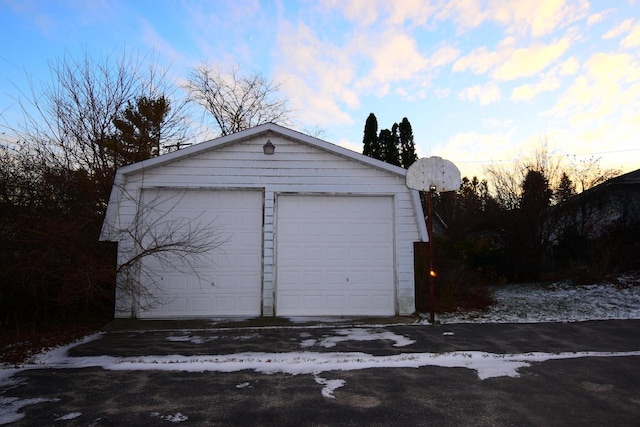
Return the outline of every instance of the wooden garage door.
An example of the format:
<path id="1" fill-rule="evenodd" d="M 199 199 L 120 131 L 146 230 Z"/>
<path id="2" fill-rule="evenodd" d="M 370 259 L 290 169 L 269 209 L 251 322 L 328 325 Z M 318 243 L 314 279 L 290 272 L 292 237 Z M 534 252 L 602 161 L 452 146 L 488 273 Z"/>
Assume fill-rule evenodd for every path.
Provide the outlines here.
<path id="1" fill-rule="evenodd" d="M 283 316 L 335 315 L 393 315 L 395 310 L 393 214 L 393 201 L 392 197 L 317 196 L 280 195 L 277 200 L 276 261 L 276 315 Z"/>
<path id="2" fill-rule="evenodd" d="M 258 191 L 163 190 L 145 190 L 143 196 L 146 206 L 146 228 L 150 230 L 145 237 L 146 241 L 171 233 L 175 234 L 174 240 L 204 225 L 216 234 L 216 238 L 222 244 L 189 263 L 170 252 L 162 257 L 147 257 L 143 259 L 142 278 L 154 295 L 145 305 L 151 306 L 141 312 L 140 317 L 148 318 L 222 316 L 259 316 L 261 312 L 262 205 L 262 193 Z"/>

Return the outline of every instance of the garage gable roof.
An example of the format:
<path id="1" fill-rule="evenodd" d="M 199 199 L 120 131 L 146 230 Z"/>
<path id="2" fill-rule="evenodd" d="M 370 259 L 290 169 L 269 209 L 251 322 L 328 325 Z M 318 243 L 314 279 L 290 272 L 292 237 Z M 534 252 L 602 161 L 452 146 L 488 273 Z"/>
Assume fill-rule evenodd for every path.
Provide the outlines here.
<path id="1" fill-rule="evenodd" d="M 136 173 L 137 171 L 151 168 L 209 151 L 262 135 L 275 134 L 322 150 L 352 160 L 401 176 L 406 176 L 406 169 L 364 155 L 348 149 L 311 136 L 273 123 L 266 123 L 252 128 L 228 135 L 193 145 L 189 147 L 123 167 L 117 170 L 116 182 L 120 182 L 120 177 Z"/>

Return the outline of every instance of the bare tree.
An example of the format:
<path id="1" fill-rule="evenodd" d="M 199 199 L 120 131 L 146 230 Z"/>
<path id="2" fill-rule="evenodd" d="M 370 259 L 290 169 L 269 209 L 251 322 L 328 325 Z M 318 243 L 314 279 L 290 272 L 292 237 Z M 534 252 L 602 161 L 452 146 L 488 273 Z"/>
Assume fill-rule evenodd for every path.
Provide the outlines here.
<path id="1" fill-rule="evenodd" d="M 551 187 L 555 188 L 559 182 L 561 178 L 563 167 L 563 156 L 550 152 L 546 138 L 543 138 L 533 152 L 527 155 L 522 156 L 510 165 L 504 164 L 494 164 L 489 166 L 484 170 L 493 189 L 494 189 L 496 201 L 505 209 L 514 209 L 518 207 L 522 196 L 522 184 L 530 171 L 541 172 L 548 181 Z"/>
<path id="2" fill-rule="evenodd" d="M 592 156 L 582 159 L 581 160 L 574 156 L 570 159 L 569 166 L 569 170 L 568 174 L 572 179 L 577 188 L 576 191 L 580 193 L 589 189 L 621 174 L 620 169 L 604 168 L 601 165 L 601 158 L 599 157 Z"/>
<path id="3" fill-rule="evenodd" d="M 187 82 L 184 86 L 190 95 L 191 99 L 212 115 L 221 136 L 237 132 L 258 125 L 270 122 L 286 125 L 290 124 L 290 111 L 287 106 L 288 102 L 280 93 L 281 85 L 265 78 L 262 74 L 255 72 L 246 72 L 237 65 L 226 71 L 218 67 L 212 67 L 206 64 L 202 64 L 192 70 Z"/>
<path id="4" fill-rule="evenodd" d="M 189 137 L 189 127 L 186 114 L 186 100 L 179 98 L 177 90 L 169 81 L 167 72 L 154 64 L 152 58 L 146 57 L 141 58 L 126 52 L 119 56 L 111 55 L 95 59 L 86 52 L 80 60 L 65 56 L 49 64 L 51 82 L 40 83 L 30 80 L 29 93 L 21 93 L 16 99 L 23 112 L 24 121 L 16 125 L 5 124 L 40 160 L 71 170 L 85 170 L 95 183 L 100 202 L 104 204 L 110 192 L 116 166 L 109 141 L 115 133 L 114 118 L 131 102 L 142 97 L 155 98 L 164 97 L 171 102 L 171 109 L 162 122 L 161 146 L 180 144 Z"/>
<path id="5" fill-rule="evenodd" d="M 1 325 L 41 324 L 95 316 L 99 305 L 103 306 L 103 313 L 112 314 L 115 255 L 114 247 L 97 241 L 117 165 L 112 142 L 117 129 L 113 121 L 130 105 L 140 99 L 164 99 L 171 102 L 171 110 L 163 117 L 158 131 L 160 148 L 154 155 L 170 150 L 168 146 L 183 142 L 188 136 L 189 128 L 185 110 L 186 103 L 169 81 L 167 72 L 154 65 L 152 59 L 125 53 L 121 56 L 109 55 L 96 59 L 87 54 L 78 60 L 66 56 L 50 63 L 51 80 L 47 82 L 30 80 L 29 90 L 14 97 L 24 114 L 21 123 L 5 123 L 1 124 L 16 142 L 2 148 L 0 155 L 0 283 L 2 321 Z M 187 241 L 177 233 L 175 226 L 146 246 L 144 252 L 174 247 L 176 252 L 183 250 L 198 252 L 209 240 L 195 229 Z"/>
<path id="6" fill-rule="evenodd" d="M 136 214 L 130 223 L 116 230 L 110 230 L 111 238 L 120 242 L 120 256 L 117 269 L 117 287 L 120 297 L 116 302 L 116 310 L 122 312 L 131 311 L 131 316 L 137 316 L 136 310 L 144 310 L 156 305 L 166 303 L 164 292 L 160 283 L 159 271 L 178 271 L 191 275 L 201 281 L 205 279 L 201 274 L 201 267 L 211 262 L 211 253 L 217 249 L 221 250 L 230 237 L 219 231 L 214 220 L 203 221 L 204 212 L 188 217 L 176 212 L 186 194 L 186 190 L 171 194 L 165 194 L 161 191 L 148 197 L 136 197 L 120 187 L 123 197 L 136 204 Z"/>

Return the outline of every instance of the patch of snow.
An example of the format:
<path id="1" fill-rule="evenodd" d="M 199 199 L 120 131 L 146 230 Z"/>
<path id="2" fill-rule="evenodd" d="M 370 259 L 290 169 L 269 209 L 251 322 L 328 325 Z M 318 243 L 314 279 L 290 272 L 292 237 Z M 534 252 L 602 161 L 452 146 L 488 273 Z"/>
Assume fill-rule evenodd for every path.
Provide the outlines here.
<path id="1" fill-rule="evenodd" d="M 17 412 L 23 407 L 49 401 L 57 401 L 60 399 L 33 398 L 29 399 L 20 399 L 16 397 L 0 397 L 0 425 L 8 424 L 24 418 L 25 414 Z"/>
<path id="2" fill-rule="evenodd" d="M 417 368 L 427 366 L 469 368 L 476 371 L 480 379 L 503 376 L 518 377 L 518 369 L 528 366 L 533 362 L 543 362 L 549 360 L 589 357 L 609 357 L 640 356 L 640 351 L 624 352 L 587 352 L 500 354 L 478 351 L 462 351 L 445 353 L 408 353 L 384 356 L 375 356 L 367 353 L 351 352 L 326 352 L 274 353 L 252 352 L 225 355 L 183 356 L 177 355 L 167 356 L 121 357 L 100 356 L 96 357 L 69 358 L 47 366 L 53 368 L 101 367 L 108 370 L 152 370 L 202 372 L 210 371 L 221 372 L 235 372 L 243 370 L 251 370 L 267 374 L 282 373 L 294 375 L 303 374 L 318 374 L 331 371 L 348 371 L 375 368 Z"/>
<path id="3" fill-rule="evenodd" d="M 338 388 L 344 386 L 346 382 L 341 379 L 328 380 L 314 375 L 314 378 L 317 383 L 324 386 L 321 392 L 322 396 L 328 398 L 335 399 L 334 391 Z"/>
<path id="4" fill-rule="evenodd" d="M 305 340 L 301 342 L 301 347 L 309 347 L 317 344 L 318 345 L 327 348 L 334 347 L 338 342 L 353 341 L 363 341 L 386 340 L 395 341 L 394 347 L 400 347 L 407 346 L 415 343 L 415 341 L 392 332 L 382 330 L 382 331 L 373 330 L 366 328 L 348 328 L 346 329 L 337 329 L 333 331 L 339 336 L 326 337 L 316 343 L 316 340 L 312 339 Z"/>
<path id="5" fill-rule="evenodd" d="M 203 344 L 203 343 L 211 341 L 218 338 L 219 337 L 212 336 L 214 337 L 209 337 L 206 339 L 201 338 L 203 337 L 186 335 L 187 336 L 169 336 L 166 338 L 168 341 L 175 342 L 190 342 L 194 344 Z"/>
<path id="6" fill-rule="evenodd" d="M 188 417 L 180 412 L 178 412 L 175 414 L 163 415 L 157 412 L 154 412 L 150 414 L 151 416 L 158 417 L 166 421 L 167 421 L 175 423 L 183 422 L 188 420 Z"/>
<path id="7" fill-rule="evenodd" d="M 98 333 L 92 334 L 85 337 L 72 343 L 63 346 L 57 347 L 48 351 L 38 354 L 35 358 L 34 365 L 43 365 L 47 363 L 52 360 L 59 360 L 64 359 L 67 357 L 69 349 L 79 345 L 93 341 L 98 339 L 102 337 L 105 333 L 100 332 Z"/>
<path id="8" fill-rule="evenodd" d="M 546 287 L 538 284 L 512 284 L 491 289 L 492 296 L 497 303 L 484 312 L 477 311 L 443 314 L 437 314 L 437 320 L 441 323 L 449 324 L 460 323 L 527 323 L 550 322 L 572 322 L 594 320 L 629 319 L 640 319 L 640 287 L 636 278 L 628 278 L 624 276 L 618 279 L 624 286 L 610 284 L 574 285 L 567 283 L 557 283 Z M 636 286 L 629 285 L 634 279 Z M 426 324 L 429 322 L 425 320 L 420 322 Z"/>
<path id="9" fill-rule="evenodd" d="M 56 421 L 65 420 L 71 420 L 80 417 L 82 414 L 79 412 L 72 412 L 65 415 L 59 417 L 55 419 Z"/>
<path id="10" fill-rule="evenodd" d="M 185 335 L 176 336 L 176 335 L 169 336 L 165 339 L 172 342 L 189 342 L 195 344 L 203 344 L 212 341 L 222 339 L 227 339 L 235 341 L 255 339 L 260 335 L 256 334 L 240 335 L 224 336 L 215 336 L 201 337 L 203 336 L 185 334 Z"/>
<path id="11" fill-rule="evenodd" d="M 309 347 L 316 345 L 317 341 L 316 339 L 307 339 L 300 342 L 300 346 L 304 348 Z"/>
<path id="12" fill-rule="evenodd" d="M 308 317 L 289 317 L 288 320 L 292 323 L 308 323 L 310 322 L 324 324 L 349 323 L 353 322 L 353 320 L 349 318 L 343 317 L 314 317 L 310 316 Z"/>
<path id="13" fill-rule="evenodd" d="M 250 387 L 250 383 L 248 382 L 243 382 L 245 383 L 238 384 L 237 383 L 236 388 L 241 389 Z"/>

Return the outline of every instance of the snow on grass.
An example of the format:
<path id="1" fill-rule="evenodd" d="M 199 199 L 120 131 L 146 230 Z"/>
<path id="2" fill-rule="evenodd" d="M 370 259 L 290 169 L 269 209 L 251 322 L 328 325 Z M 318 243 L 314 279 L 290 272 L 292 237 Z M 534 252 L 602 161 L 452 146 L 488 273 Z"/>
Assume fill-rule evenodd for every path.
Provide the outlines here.
<path id="1" fill-rule="evenodd" d="M 16 397 L 0 397 L 0 425 L 8 424 L 19 420 L 23 418 L 26 414 L 18 412 L 23 407 L 43 402 L 52 401 L 57 401 L 60 399 L 33 398 L 29 399 L 20 399 Z"/>
<path id="2" fill-rule="evenodd" d="M 185 415 L 180 412 L 178 412 L 174 414 L 163 415 L 157 412 L 152 412 L 150 415 L 154 417 L 157 417 L 169 422 L 177 423 L 187 421 L 189 417 Z"/>
<path id="3" fill-rule="evenodd" d="M 395 342 L 394 346 L 397 347 L 409 346 L 416 341 L 389 331 L 379 330 L 373 330 L 365 328 L 346 328 L 344 329 L 336 329 L 332 331 L 338 335 L 325 337 L 318 341 L 314 339 L 307 339 L 301 342 L 301 347 L 310 347 L 316 345 L 327 348 L 335 347 L 336 343 L 350 341 L 364 341 L 387 340 Z"/>
<path id="4" fill-rule="evenodd" d="M 328 398 L 335 399 L 334 391 L 338 388 L 344 386 L 346 382 L 342 379 L 338 379 L 330 380 L 324 379 L 314 374 L 314 380 L 319 384 L 324 386 L 321 392 L 322 396 Z"/>
<path id="5" fill-rule="evenodd" d="M 55 419 L 57 421 L 62 421 L 71 420 L 80 417 L 82 414 L 79 412 L 72 412 L 67 414 L 66 414 Z"/>
<path id="6" fill-rule="evenodd" d="M 574 285 L 567 283 L 557 283 L 547 286 L 536 284 L 514 284 L 492 288 L 492 296 L 497 303 L 485 312 L 476 311 L 460 313 L 438 314 L 435 319 L 442 323 L 526 323 L 549 322 L 572 322 L 594 320 L 627 319 L 640 319 L 640 287 L 636 276 L 621 276 L 618 280 L 621 284 Z"/>

